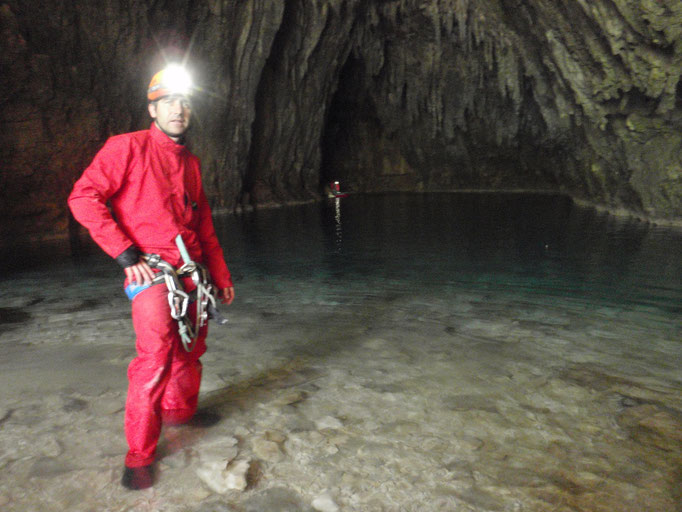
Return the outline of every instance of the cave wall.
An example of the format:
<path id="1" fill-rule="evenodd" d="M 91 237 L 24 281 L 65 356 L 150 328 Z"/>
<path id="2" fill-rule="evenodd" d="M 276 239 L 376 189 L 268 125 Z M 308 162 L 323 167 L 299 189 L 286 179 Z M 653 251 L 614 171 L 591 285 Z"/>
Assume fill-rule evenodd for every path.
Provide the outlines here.
<path id="1" fill-rule="evenodd" d="M 282 21 L 284 3 L 265 0 L 199 2 L 188 0 L 52 0 L 45 2 L 19 0 L 0 3 L 0 32 L 2 36 L 0 87 L 0 191 L 0 246 L 18 243 L 28 239 L 58 237 L 77 229 L 66 208 L 66 199 L 73 184 L 109 135 L 149 127 L 145 91 L 153 74 L 168 60 L 185 60 L 202 92 L 196 99 L 190 139 L 191 148 L 202 158 L 207 192 L 214 207 L 232 209 L 241 196 L 250 151 L 257 92 L 261 74 Z"/>
<path id="2" fill-rule="evenodd" d="M 5 244 L 18 238 L 60 236 L 70 229 L 65 200 L 73 182 L 109 135 L 148 126 L 144 92 L 151 76 L 166 59 L 190 55 L 188 62 L 204 92 L 196 100 L 190 147 L 202 158 L 207 192 L 214 207 L 226 209 L 315 198 L 326 180 L 339 179 L 353 191 L 442 190 L 478 188 L 559 190 L 599 204 L 657 218 L 682 219 L 682 3 L 678 0 L 297 0 L 280 1 L 174 0 L 0 0 L 0 102 L 0 234 Z"/>
<path id="3" fill-rule="evenodd" d="M 548 189 L 565 191 L 575 197 L 656 217 L 678 218 L 682 213 L 682 139 L 681 124 L 682 2 L 652 1 L 600 1 L 442 0 L 427 2 L 405 0 L 376 3 L 363 29 L 330 112 L 333 134 L 325 148 L 325 171 L 361 189 L 434 190 L 464 188 Z M 336 150 L 330 140 L 340 137 L 340 148 Z M 354 155 L 345 159 L 335 153 Z"/>
<path id="4" fill-rule="evenodd" d="M 356 8 L 359 3 L 341 0 L 312 1 L 308 0 L 291 0 L 286 3 L 282 24 L 263 74 L 256 103 L 257 121 L 254 126 L 251 157 L 247 171 L 248 180 L 246 189 L 249 201 L 258 204 L 282 203 L 293 200 L 309 200 L 319 196 L 319 174 L 321 159 L 321 135 L 324 131 L 327 111 L 338 84 L 339 73 L 352 47 L 353 39 L 351 35 L 357 16 Z"/>

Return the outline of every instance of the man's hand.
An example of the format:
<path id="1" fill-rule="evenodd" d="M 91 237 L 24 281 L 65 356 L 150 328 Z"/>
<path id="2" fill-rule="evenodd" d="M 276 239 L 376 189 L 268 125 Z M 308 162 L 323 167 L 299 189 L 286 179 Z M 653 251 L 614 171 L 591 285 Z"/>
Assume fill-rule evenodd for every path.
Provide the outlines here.
<path id="1" fill-rule="evenodd" d="M 224 289 L 219 290 L 218 295 L 219 300 L 220 298 L 221 303 L 229 305 L 233 302 L 235 296 L 234 287 L 222 288 Z"/>
<path id="2" fill-rule="evenodd" d="M 134 282 L 138 284 L 150 284 L 154 277 L 154 273 L 146 261 L 140 260 L 139 262 L 124 269 L 125 275 L 129 282 Z"/>

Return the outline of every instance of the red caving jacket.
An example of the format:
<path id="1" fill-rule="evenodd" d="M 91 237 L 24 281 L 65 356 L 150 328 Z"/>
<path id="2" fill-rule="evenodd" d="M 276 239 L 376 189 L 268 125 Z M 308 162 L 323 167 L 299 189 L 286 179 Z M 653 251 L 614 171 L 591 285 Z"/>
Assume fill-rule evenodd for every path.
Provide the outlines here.
<path id="1" fill-rule="evenodd" d="M 132 246 L 146 253 L 155 253 L 177 268 L 184 264 L 174 239 L 181 234 L 191 258 L 207 267 L 216 286 L 220 289 L 233 286 L 231 277 L 215 233 L 210 209 L 202 186 L 199 159 L 183 146 L 174 142 L 152 123 L 150 129 L 115 136 L 108 139 L 76 184 L 67 201 L 76 220 L 86 227 L 94 240 L 106 253 L 115 258 Z M 106 205 L 111 204 L 111 213 Z"/>

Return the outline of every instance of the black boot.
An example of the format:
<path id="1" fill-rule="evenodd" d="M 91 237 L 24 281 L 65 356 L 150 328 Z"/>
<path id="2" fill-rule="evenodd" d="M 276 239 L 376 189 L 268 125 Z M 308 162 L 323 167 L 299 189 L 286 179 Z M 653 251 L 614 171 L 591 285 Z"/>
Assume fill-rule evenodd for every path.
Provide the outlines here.
<path id="1" fill-rule="evenodd" d="M 123 486 L 131 490 L 139 490 L 148 488 L 153 485 L 154 476 L 153 465 L 146 465 L 148 466 L 134 467 L 130 467 L 124 466 L 124 470 L 121 482 Z"/>
<path id="2" fill-rule="evenodd" d="M 198 410 L 192 418 L 188 421 L 187 425 L 194 427 L 205 428 L 211 427 L 219 423 L 222 418 L 221 415 L 209 409 L 204 409 L 202 410 Z"/>

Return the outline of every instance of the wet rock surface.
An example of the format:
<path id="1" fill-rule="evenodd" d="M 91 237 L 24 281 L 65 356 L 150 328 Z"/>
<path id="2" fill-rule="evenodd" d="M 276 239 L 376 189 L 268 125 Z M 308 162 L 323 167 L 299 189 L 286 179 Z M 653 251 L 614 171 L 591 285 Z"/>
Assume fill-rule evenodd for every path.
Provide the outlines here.
<path id="1" fill-rule="evenodd" d="M 162 55 L 179 59 L 191 45 L 190 64 L 204 93 L 197 98 L 191 146 L 203 160 L 205 184 L 213 205 L 230 210 L 318 198 L 324 183 L 338 178 L 348 190 L 359 192 L 481 189 L 547 189 L 638 215 L 673 220 L 682 218 L 681 132 L 682 106 L 682 13 L 679 2 L 668 0 L 519 1 L 417 0 L 317 0 L 217 2 L 177 1 L 164 4 L 147 0 L 56 2 L 5 0 L 0 3 L 1 57 L 0 157 L 6 170 L 0 176 L 3 197 L 0 226 L 4 246 L 35 237 L 75 236 L 79 229 L 66 213 L 65 199 L 74 181 L 109 135 L 148 127 L 144 93 L 150 77 L 163 63 Z"/>
<path id="2" fill-rule="evenodd" d="M 373 298 L 360 308 L 297 292 L 297 300 L 283 301 L 269 284 L 254 278 L 240 285 L 241 300 L 230 308 L 230 329 L 213 328 L 205 357 L 201 407 L 221 415 L 210 428 L 165 427 L 159 449 L 158 480 L 153 488 L 135 493 L 124 490 L 119 483 L 126 446 L 122 431 L 126 365 L 134 350 L 126 300 L 116 273 L 70 288 L 20 276 L 12 299 L 31 315 L 20 329 L 1 331 L 0 394 L 0 504 L 6 512 L 114 511 L 216 512 L 227 511 L 429 511 L 433 510 L 567 512 L 583 511 L 670 512 L 679 504 L 680 424 L 679 331 L 646 308 L 596 308 L 559 299 L 463 288 L 447 301 L 426 292 Z M 62 311 L 78 301 L 91 305 L 68 315 Z M 41 306 L 28 306 L 35 289 L 45 298 Z M 108 301 L 87 302 L 102 295 L 102 289 L 116 290 Z M 69 283 L 72 273 L 53 274 L 55 282 Z M 297 290 L 298 282 L 282 280 L 282 289 Z M 264 323 L 262 312 L 273 312 Z"/>

